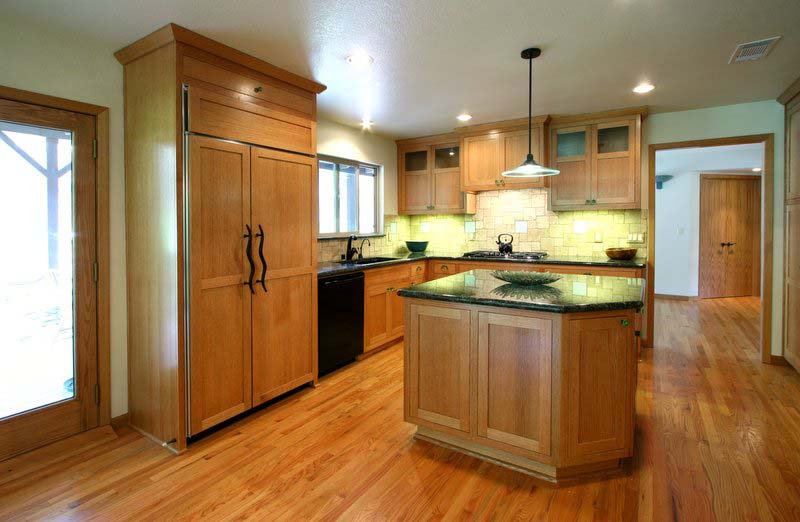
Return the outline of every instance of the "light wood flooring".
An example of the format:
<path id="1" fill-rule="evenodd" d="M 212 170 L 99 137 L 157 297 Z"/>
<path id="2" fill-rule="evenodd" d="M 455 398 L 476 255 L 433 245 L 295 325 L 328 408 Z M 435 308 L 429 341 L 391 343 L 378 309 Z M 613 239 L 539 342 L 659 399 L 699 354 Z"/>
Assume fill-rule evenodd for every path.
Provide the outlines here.
<path id="1" fill-rule="evenodd" d="M 478 519 L 515 520 L 800 520 L 800 377 L 789 367 L 761 365 L 757 345 L 758 299 L 745 298 L 698 301 L 657 301 L 656 350 L 646 350 L 638 372 L 636 453 L 626 477 L 558 489 L 545 486 L 530 477 L 411 438 L 414 428 L 402 421 L 402 347 L 398 345 L 321 380 L 319 388 L 304 390 L 192 445 L 185 454 L 175 457 L 130 430 L 100 429 L 0 463 L 0 520 L 31 519 L 172 520 L 209 519 L 303 520 L 307 519 L 376 520 Z"/>

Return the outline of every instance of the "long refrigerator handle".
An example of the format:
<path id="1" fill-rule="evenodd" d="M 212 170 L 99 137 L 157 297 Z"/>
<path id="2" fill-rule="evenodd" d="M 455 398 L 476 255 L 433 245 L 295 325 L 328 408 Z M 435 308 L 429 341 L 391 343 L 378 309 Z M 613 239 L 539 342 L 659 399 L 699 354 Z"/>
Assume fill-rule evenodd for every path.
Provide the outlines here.
<path id="1" fill-rule="evenodd" d="M 264 240 L 265 235 L 261 223 L 258 226 L 259 231 L 256 235 L 256 237 L 259 237 L 259 257 L 262 264 L 262 270 L 260 279 L 255 282 L 261 284 L 264 292 L 268 292 L 266 285 L 266 274 L 268 266 L 263 252 Z"/>
<path id="2" fill-rule="evenodd" d="M 255 290 L 253 284 L 253 279 L 255 271 L 255 266 L 254 261 L 252 255 L 252 231 L 249 225 L 245 225 L 247 230 L 246 234 L 244 236 L 247 240 L 246 251 L 246 255 L 250 265 L 250 270 L 249 274 L 248 281 L 244 282 L 243 285 L 249 286 L 251 293 L 255 294 Z"/>

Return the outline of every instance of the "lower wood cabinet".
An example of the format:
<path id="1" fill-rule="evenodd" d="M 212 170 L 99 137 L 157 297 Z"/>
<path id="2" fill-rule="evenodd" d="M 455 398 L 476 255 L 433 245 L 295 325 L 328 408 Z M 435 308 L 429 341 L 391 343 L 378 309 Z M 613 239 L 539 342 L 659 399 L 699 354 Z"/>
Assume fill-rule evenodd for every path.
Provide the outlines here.
<path id="1" fill-rule="evenodd" d="M 544 455 L 550 455 L 552 381 L 552 355 L 553 343 L 552 320 L 483 312 L 478 313 L 477 372 L 477 433 L 478 437 Z"/>
<path id="2" fill-rule="evenodd" d="M 634 310 L 558 314 L 408 298 L 406 306 L 405 373 L 405 420 L 418 425 L 421 439 L 436 441 L 554 480 L 583 473 L 620 469 L 620 460 L 633 454 L 637 354 L 634 336 Z"/>
<path id="3" fill-rule="evenodd" d="M 568 321 L 569 343 L 563 355 L 563 365 L 567 383 L 563 390 L 567 414 L 565 463 L 578 464 L 623 457 L 631 450 L 633 442 L 634 402 L 636 382 L 636 351 L 630 348 L 635 345 L 633 326 L 627 313 L 593 318 L 575 318 Z"/>
<path id="4" fill-rule="evenodd" d="M 422 423 L 466 432 L 470 431 L 470 310 L 431 306 L 415 305 L 408 316 L 410 335 L 405 339 L 407 376 L 405 386 L 408 416 Z"/>
<path id="5" fill-rule="evenodd" d="M 365 308 L 364 331 L 364 352 L 368 352 L 399 338 L 403 337 L 405 324 L 404 301 L 396 292 L 399 290 L 424 281 L 424 270 L 420 263 L 405 263 L 396 266 L 372 269 L 365 271 L 365 293 L 364 304 Z"/>

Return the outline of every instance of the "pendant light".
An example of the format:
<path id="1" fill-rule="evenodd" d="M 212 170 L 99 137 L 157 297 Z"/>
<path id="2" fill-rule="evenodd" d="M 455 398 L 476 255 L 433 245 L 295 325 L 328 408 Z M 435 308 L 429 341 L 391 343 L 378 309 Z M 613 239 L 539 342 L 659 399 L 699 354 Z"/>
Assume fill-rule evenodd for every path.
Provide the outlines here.
<path id="1" fill-rule="evenodd" d="M 545 167 L 536 162 L 532 154 L 531 139 L 532 141 L 532 61 L 541 54 L 540 48 L 530 48 L 522 51 L 521 57 L 529 61 L 529 103 L 528 126 L 528 153 L 526 159 L 520 166 L 502 173 L 503 177 L 528 178 L 534 178 L 557 175 L 560 171 Z"/>

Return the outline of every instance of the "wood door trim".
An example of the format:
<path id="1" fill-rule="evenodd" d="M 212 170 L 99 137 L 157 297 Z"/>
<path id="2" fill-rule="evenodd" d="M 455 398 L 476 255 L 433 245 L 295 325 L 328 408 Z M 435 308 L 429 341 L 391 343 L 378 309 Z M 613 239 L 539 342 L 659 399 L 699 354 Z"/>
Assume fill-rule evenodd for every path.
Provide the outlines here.
<path id="1" fill-rule="evenodd" d="M 652 347 L 654 336 L 654 300 L 655 254 L 655 164 L 656 152 L 662 150 L 730 145 L 764 143 L 764 167 L 762 171 L 763 187 L 761 194 L 764 220 L 762 225 L 764 232 L 761 239 L 762 243 L 761 306 L 761 358 L 763 363 L 771 364 L 772 317 L 773 251 L 773 225 L 774 203 L 772 198 L 774 182 L 774 133 L 760 134 L 652 144 L 648 145 L 648 248 L 646 298 L 647 326 L 645 342 Z"/>
<path id="2" fill-rule="evenodd" d="M 97 362 L 99 393 L 99 409 L 98 426 L 108 425 L 111 420 L 110 320 L 110 184 L 109 107 L 102 106 L 0 85 L 0 98 L 40 106 L 94 116 L 95 120 L 95 138 L 97 142 L 95 165 L 96 187 L 96 258 L 98 266 L 97 295 Z"/>

